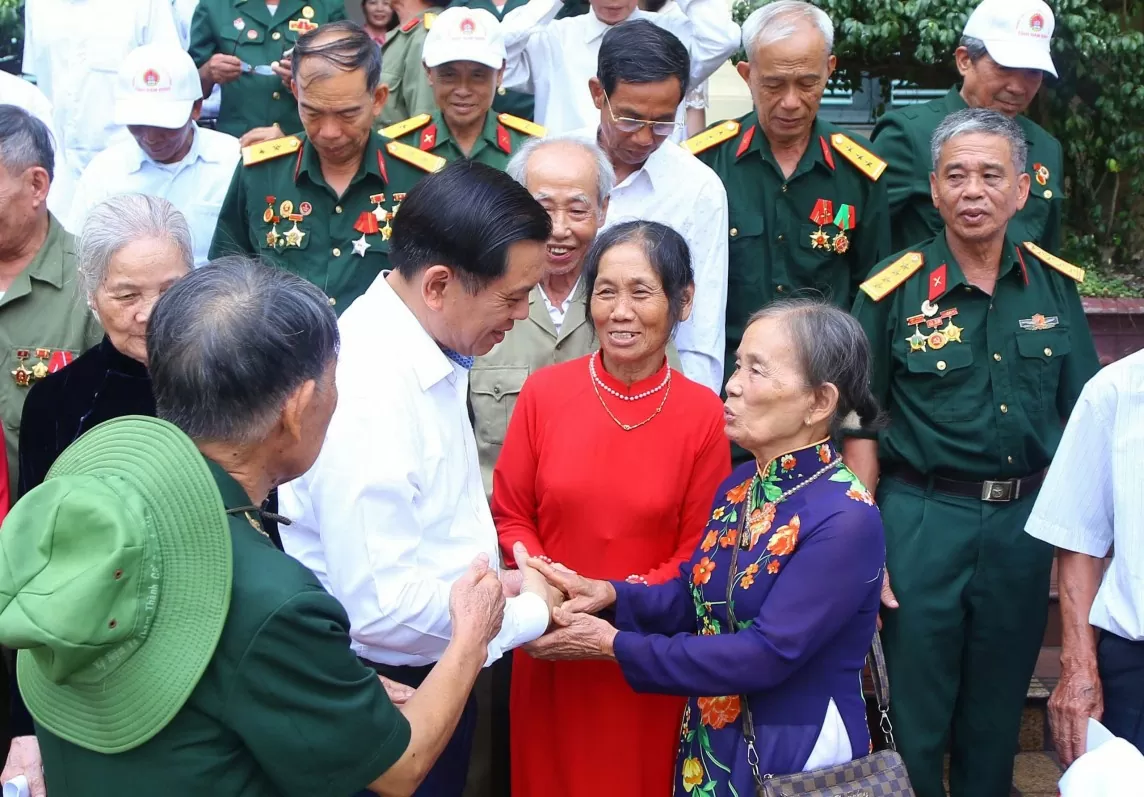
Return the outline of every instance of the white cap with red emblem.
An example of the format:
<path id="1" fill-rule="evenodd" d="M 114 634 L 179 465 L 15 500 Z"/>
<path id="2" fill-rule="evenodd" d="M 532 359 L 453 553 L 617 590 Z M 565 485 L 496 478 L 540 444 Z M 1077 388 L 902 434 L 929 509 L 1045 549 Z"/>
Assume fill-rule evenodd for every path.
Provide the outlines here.
<path id="1" fill-rule="evenodd" d="M 126 56 L 118 71 L 114 115 L 115 124 L 159 127 L 173 129 L 182 128 L 190 119 L 194 103 L 202 98 L 202 88 L 198 72 L 191 57 L 184 50 L 166 45 L 151 44 L 138 47 Z"/>
<path id="2" fill-rule="evenodd" d="M 1057 72 L 1051 56 L 1050 43 L 1055 25 L 1053 12 L 1048 5 L 1040 0 L 984 0 L 972 11 L 962 35 L 982 40 L 990 57 L 1001 66 L 1022 69 L 1039 69 L 1057 77 Z"/>
<path id="3" fill-rule="evenodd" d="M 502 29 L 496 17 L 486 10 L 452 6 L 437 16 L 426 36 L 423 49 L 423 61 L 426 66 L 432 68 L 448 62 L 471 61 L 499 70 L 507 59 Z"/>

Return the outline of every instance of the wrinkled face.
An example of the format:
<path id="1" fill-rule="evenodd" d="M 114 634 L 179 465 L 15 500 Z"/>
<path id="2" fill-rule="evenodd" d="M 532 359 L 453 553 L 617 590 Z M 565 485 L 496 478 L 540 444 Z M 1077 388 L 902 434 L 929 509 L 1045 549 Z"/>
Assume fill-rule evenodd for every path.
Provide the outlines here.
<path id="1" fill-rule="evenodd" d="M 943 146 L 937 167 L 930 177 L 932 198 L 949 232 L 957 238 L 966 241 L 990 240 L 1003 234 L 1009 221 L 1024 205 L 1029 193 L 1030 178 L 1026 172 L 1017 173 L 1012 160 L 1010 144 L 1003 136 L 981 133 L 970 133 L 954 137 Z"/>
<path id="2" fill-rule="evenodd" d="M 359 158 L 367 143 L 375 117 L 379 114 L 388 92 L 382 84 L 372 94 L 367 90 L 365 69 L 348 72 L 341 71 L 316 58 L 308 58 L 299 64 L 298 80 L 292 82 L 292 88 L 297 98 L 301 119 L 308 137 L 324 162 L 335 164 L 349 163 Z"/>
<path id="3" fill-rule="evenodd" d="M 781 145 L 803 141 L 810 135 L 826 86 L 835 66 L 835 57 L 829 53 L 822 33 L 812 24 L 800 22 L 795 34 L 762 44 L 754 49 L 751 59 L 738 65 L 739 72 L 750 88 L 760 125 L 772 145 Z"/>
<path id="4" fill-rule="evenodd" d="M 591 8 L 599 20 L 606 25 L 614 25 L 624 21 L 628 18 L 638 5 L 638 0 L 590 0 Z"/>
<path id="5" fill-rule="evenodd" d="M 606 94 L 597 78 L 591 78 L 589 87 L 595 104 L 600 111 L 600 143 L 614 163 L 619 162 L 639 168 L 647 159 L 672 133 L 677 109 L 683 98 L 682 86 L 677 78 L 651 83 L 632 83 L 618 82 L 610 94 Z M 665 129 L 657 132 L 651 124 L 639 124 L 639 122 L 662 123 Z"/>
<path id="6" fill-rule="evenodd" d="M 495 70 L 483 64 L 469 61 L 454 61 L 427 69 L 429 82 L 433 91 L 435 102 L 451 129 L 458 129 L 482 123 L 494 100 L 497 87 L 504 69 Z"/>
<path id="7" fill-rule="evenodd" d="M 150 126 L 131 125 L 127 128 L 142 150 L 156 163 L 174 163 L 185 157 L 193 142 L 194 130 L 193 126 L 189 120 L 183 127 L 175 129 Z"/>
<path id="8" fill-rule="evenodd" d="M 609 248 L 601 257 L 590 300 L 590 312 L 604 356 L 609 366 L 638 366 L 663 357 L 672 328 L 669 301 L 660 279 L 639 242 L 629 241 Z"/>
<path id="9" fill-rule="evenodd" d="M 151 310 L 159 297 L 177 281 L 188 273 L 179 249 L 170 238 L 149 238 L 133 240 L 120 248 L 111 258 L 105 278 L 92 297 L 92 305 L 112 344 L 120 353 L 147 365 L 146 333 Z"/>
<path id="10" fill-rule="evenodd" d="M 494 346 L 502 341 L 515 322 L 527 318 L 529 309 L 529 293 L 542 277 L 545 263 L 545 244 L 537 241 L 518 241 L 508 247 L 505 273 L 476 293 L 469 293 L 457 278 L 452 278 L 444 290 L 442 316 L 444 330 L 437 339 L 459 354 L 477 356 L 487 354 Z"/>
<path id="11" fill-rule="evenodd" d="M 36 215 L 45 204 L 48 187 L 47 172 L 39 167 L 30 168 L 18 173 L 12 173 L 0 162 L 0 251 L 7 242 L 23 241 L 27 230 L 32 228 Z"/>
<path id="12" fill-rule="evenodd" d="M 601 208 L 598 203 L 597 170 L 595 160 L 582 148 L 564 144 L 553 144 L 538 150 L 528 161 L 525 186 L 547 212 L 552 222 L 552 233 L 545 245 L 545 275 L 552 276 L 579 273 L 587 252 L 605 216 L 606 208 Z"/>
<path id="13" fill-rule="evenodd" d="M 784 446 L 785 442 L 794 440 L 804 433 L 814 398 L 813 391 L 807 386 L 783 320 L 779 317 L 760 319 L 746 329 L 736 355 L 736 369 L 726 384 L 727 399 L 724 406 L 725 434 L 731 441 L 752 452 L 783 450 L 793 450 L 797 445 Z"/>
<path id="14" fill-rule="evenodd" d="M 969 107 L 993 109 L 1010 117 L 1025 113 L 1042 84 L 1044 74 L 1041 70 L 1008 68 L 997 64 L 989 55 L 984 55 L 975 62 L 970 60 L 967 49 L 960 46 L 956 53 L 956 63 L 964 81 L 963 94 Z"/>
<path id="15" fill-rule="evenodd" d="M 367 23 L 372 27 L 379 29 L 385 29 L 394 15 L 394 11 L 388 0 L 365 0 L 363 7 L 363 12 Z"/>

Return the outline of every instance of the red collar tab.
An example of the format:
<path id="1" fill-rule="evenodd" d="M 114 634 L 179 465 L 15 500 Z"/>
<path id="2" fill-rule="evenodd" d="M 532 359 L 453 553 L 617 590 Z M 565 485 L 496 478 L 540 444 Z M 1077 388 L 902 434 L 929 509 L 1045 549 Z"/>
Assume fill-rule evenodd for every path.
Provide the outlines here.
<path id="1" fill-rule="evenodd" d="M 820 136 L 820 142 L 825 162 L 832 171 L 836 169 L 830 145 L 824 136 Z"/>
<path id="2" fill-rule="evenodd" d="M 511 154 L 511 139 L 508 130 L 502 125 L 498 123 L 496 137 L 497 135 L 497 145 L 507 154 Z"/>
<path id="3" fill-rule="evenodd" d="M 736 154 L 737 158 L 742 156 L 748 149 L 755 133 L 756 126 L 752 124 L 743 135 L 740 141 Z"/>
<path id="4" fill-rule="evenodd" d="M 1018 260 L 1024 285 L 1027 287 L 1029 283 L 1027 268 L 1019 245 L 1014 245 Z"/>
<path id="5" fill-rule="evenodd" d="M 432 150 L 436 143 L 437 128 L 435 122 L 425 129 L 421 136 L 419 144 L 421 150 L 426 151 Z"/>
<path id="6" fill-rule="evenodd" d="M 388 177 L 384 159 L 381 151 L 379 148 L 376 152 L 378 167 L 380 174 L 384 182 L 388 185 Z"/>
<path id="7" fill-rule="evenodd" d="M 932 302 L 941 296 L 947 288 L 947 265 L 943 263 L 929 275 L 928 292 L 928 300 Z"/>

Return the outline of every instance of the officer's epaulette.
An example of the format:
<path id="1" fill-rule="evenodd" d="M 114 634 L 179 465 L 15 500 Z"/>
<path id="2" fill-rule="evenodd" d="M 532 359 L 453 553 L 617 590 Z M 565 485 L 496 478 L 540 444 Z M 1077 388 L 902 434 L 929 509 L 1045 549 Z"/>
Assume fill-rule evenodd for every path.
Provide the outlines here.
<path id="1" fill-rule="evenodd" d="M 913 251 L 906 253 L 861 284 L 860 289 L 876 302 L 880 300 L 898 287 L 919 270 L 925 262 L 922 253 Z"/>
<path id="2" fill-rule="evenodd" d="M 380 135 L 393 139 L 397 139 L 406 134 L 422 127 L 429 122 L 432 118 L 431 114 L 423 113 L 381 129 L 378 131 Z"/>
<path id="3" fill-rule="evenodd" d="M 1022 244 L 1028 251 L 1045 264 L 1077 282 L 1082 283 L 1085 277 L 1085 270 L 1066 261 L 1046 251 L 1032 242 L 1027 241 Z"/>
<path id="4" fill-rule="evenodd" d="M 396 141 L 391 141 L 386 144 L 386 151 L 391 155 L 415 166 L 427 172 L 432 173 L 437 171 L 445 166 L 447 162 L 445 158 Z"/>
<path id="5" fill-rule="evenodd" d="M 547 131 L 545 127 L 529 120 L 505 113 L 500 113 L 497 118 L 500 123 L 519 132 L 533 137 L 540 138 L 544 137 Z"/>
<path id="6" fill-rule="evenodd" d="M 298 136 L 291 135 L 243 147 L 241 153 L 244 166 L 249 166 L 289 154 L 295 153 L 301 147 L 302 141 Z"/>
<path id="7" fill-rule="evenodd" d="M 740 128 L 740 122 L 729 120 L 714 126 L 686 140 L 683 144 L 694 156 L 738 135 Z"/>
<path id="8" fill-rule="evenodd" d="M 412 18 L 405 23 L 400 28 L 401 32 L 407 33 L 415 29 L 419 24 L 423 23 L 426 30 L 430 29 L 437 15 L 436 14 L 427 12 L 421 16 Z"/>
<path id="9" fill-rule="evenodd" d="M 830 139 L 831 143 L 835 150 L 871 180 L 876 181 L 881 177 L 887 167 L 887 163 L 842 133 L 833 133 Z"/>

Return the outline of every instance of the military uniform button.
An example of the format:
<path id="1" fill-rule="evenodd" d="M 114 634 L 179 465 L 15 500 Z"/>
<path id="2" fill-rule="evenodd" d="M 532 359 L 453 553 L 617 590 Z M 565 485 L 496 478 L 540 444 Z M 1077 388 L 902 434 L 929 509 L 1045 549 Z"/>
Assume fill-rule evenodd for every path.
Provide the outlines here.
<path id="1" fill-rule="evenodd" d="M 328 303 L 331 307 L 336 305 L 336 299 L 333 297 L 329 297 L 328 299 Z"/>
<path id="2" fill-rule="evenodd" d="M 1007 462 L 1010 464 L 1013 464 L 1014 460 L 1012 456 L 1008 456 L 1007 458 Z"/>
<path id="3" fill-rule="evenodd" d="M 1047 199 L 1051 199 L 1053 196 L 1053 192 L 1050 190 L 1045 190 L 1044 193 L 1044 197 Z"/>
<path id="4" fill-rule="evenodd" d="M 272 33 L 272 37 L 271 38 L 276 41 L 281 39 L 281 33 L 277 31 L 276 31 Z"/>
<path id="5" fill-rule="evenodd" d="M 275 90 L 272 94 L 272 99 L 276 100 L 280 99 L 280 92 L 276 91 Z"/>
<path id="6" fill-rule="evenodd" d="M 342 206 L 339 205 L 335 206 L 335 213 L 340 214 L 344 211 L 343 210 Z"/>
<path id="7" fill-rule="evenodd" d="M 1006 414 L 1008 412 L 1008 408 L 1006 404 L 1001 404 L 999 408 L 1002 414 Z"/>
<path id="8" fill-rule="evenodd" d="M 781 293 L 783 293 L 785 289 L 784 286 L 780 285 L 776 287 L 776 292 Z"/>
<path id="9" fill-rule="evenodd" d="M 785 240 L 785 236 L 784 234 L 780 234 L 776 237 L 779 242 L 783 242 Z"/>
<path id="10" fill-rule="evenodd" d="M 781 191 L 785 194 L 788 190 L 788 184 L 784 183 L 781 187 Z"/>
<path id="11" fill-rule="evenodd" d="M 1052 349 L 1047 347 L 1043 350 L 1044 354 L 1047 358 L 1052 356 Z"/>
<path id="12" fill-rule="evenodd" d="M 937 369 L 940 371 L 944 371 L 947 367 L 946 361 L 938 361 L 936 364 Z"/>
<path id="13" fill-rule="evenodd" d="M 499 397 L 501 393 L 501 390 L 499 386 L 494 386 L 492 391 L 494 396 Z"/>
<path id="14" fill-rule="evenodd" d="M 739 234 L 737 228 L 732 227 L 731 229 L 730 227 L 729 233 L 731 237 L 735 237 Z"/>
<path id="15" fill-rule="evenodd" d="M 993 359 L 999 363 L 1002 359 L 1002 355 L 999 353 L 994 353 L 993 355 Z"/>
<path id="16" fill-rule="evenodd" d="M 332 253 L 334 257 L 338 257 L 342 254 L 340 249 L 336 247 L 332 249 Z"/>

